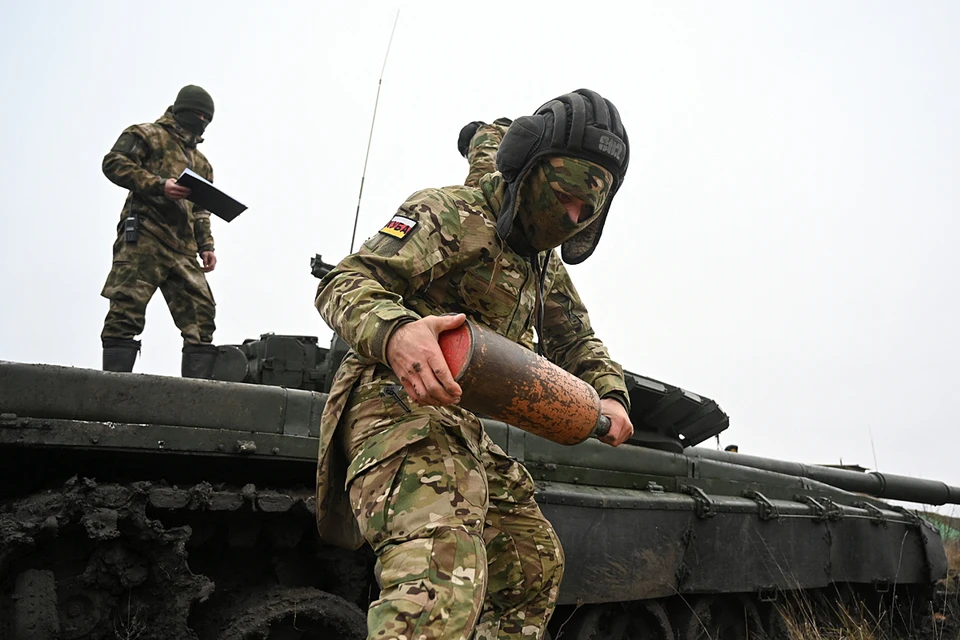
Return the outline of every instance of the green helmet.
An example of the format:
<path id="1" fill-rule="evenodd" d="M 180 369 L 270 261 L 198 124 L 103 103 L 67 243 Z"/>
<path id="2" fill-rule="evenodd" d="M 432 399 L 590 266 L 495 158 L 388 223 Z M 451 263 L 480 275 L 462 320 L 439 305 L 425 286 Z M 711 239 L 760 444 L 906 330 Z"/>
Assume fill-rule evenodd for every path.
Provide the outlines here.
<path id="1" fill-rule="evenodd" d="M 212 98 L 209 93 L 199 86 L 193 85 L 187 85 L 180 90 L 172 108 L 175 115 L 184 110 L 195 110 L 206 114 L 209 120 L 213 120 L 214 110 L 214 103 Z"/>

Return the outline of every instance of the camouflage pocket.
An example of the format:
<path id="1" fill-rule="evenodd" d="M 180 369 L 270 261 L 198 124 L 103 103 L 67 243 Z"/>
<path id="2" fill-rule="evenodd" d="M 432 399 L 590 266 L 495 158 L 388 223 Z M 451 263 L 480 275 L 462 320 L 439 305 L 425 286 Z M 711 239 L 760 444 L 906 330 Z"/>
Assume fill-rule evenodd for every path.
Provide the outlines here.
<path id="1" fill-rule="evenodd" d="M 466 307 L 482 316 L 490 318 L 504 318 L 513 314 L 518 304 L 517 296 L 499 287 L 488 279 L 472 271 L 466 271 L 459 285 L 460 294 Z"/>
<path id="2" fill-rule="evenodd" d="M 402 583 L 417 580 L 421 580 L 429 576 L 432 551 L 432 546 L 429 539 L 395 546 L 384 552 L 378 559 L 375 567 L 378 583 L 382 589 L 390 589 Z"/>
<path id="3" fill-rule="evenodd" d="M 484 453 L 482 459 L 487 477 L 490 499 L 492 501 L 519 504 L 534 500 L 535 486 L 532 476 L 523 464 L 507 454 L 484 433 L 483 449 Z"/>
<path id="4" fill-rule="evenodd" d="M 411 401 L 401 387 L 387 379 L 382 378 L 358 384 L 351 393 L 346 411 L 342 415 L 340 436 L 347 460 L 355 460 L 364 449 L 385 437 L 400 439 L 401 445 L 406 442 L 403 438 L 404 430 L 411 428 L 416 429 L 408 424 L 412 419 L 425 417 L 425 412 Z M 386 431 L 399 430 L 395 436 L 386 435 Z"/>
<path id="5" fill-rule="evenodd" d="M 426 424 L 427 435 L 389 451 L 376 445 L 362 452 L 351 466 L 348 476 L 353 478 L 349 488 L 351 503 L 361 530 L 375 550 L 387 543 L 393 543 L 418 537 L 431 528 L 455 526 L 480 527 L 487 509 L 487 487 L 483 464 L 442 427 Z"/>
<path id="6" fill-rule="evenodd" d="M 483 540 L 478 536 L 449 529 L 426 538 L 407 541 L 386 550 L 380 557 L 378 579 L 382 585 L 381 598 L 371 603 L 368 612 L 368 622 L 372 637 L 431 639 L 475 637 L 471 632 L 483 604 L 485 577 Z"/>
<path id="7" fill-rule="evenodd" d="M 390 539 L 390 523 L 395 513 L 392 507 L 396 501 L 396 494 L 400 491 L 402 478 L 400 472 L 406 457 L 406 448 L 383 460 L 372 460 L 370 464 L 355 473 L 348 472 L 347 484 L 353 512 L 363 536 L 376 552 Z"/>
<path id="8" fill-rule="evenodd" d="M 430 433 L 430 416 L 420 415 L 408 420 L 396 422 L 388 418 L 379 418 L 377 423 L 358 425 L 351 433 L 353 442 L 361 442 L 348 467 L 346 479 L 347 484 L 365 471 L 396 454 L 410 444 L 420 441 Z"/>
<path id="9" fill-rule="evenodd" d="M 135 263 L 128 259 L 118 258 L 115 257 L 112 263 L 111 268 L 101 292 L 102 296 L 111 300 L 119 297 L 127 292 L 136 290 L 138 279 L 138 274 Z"/>

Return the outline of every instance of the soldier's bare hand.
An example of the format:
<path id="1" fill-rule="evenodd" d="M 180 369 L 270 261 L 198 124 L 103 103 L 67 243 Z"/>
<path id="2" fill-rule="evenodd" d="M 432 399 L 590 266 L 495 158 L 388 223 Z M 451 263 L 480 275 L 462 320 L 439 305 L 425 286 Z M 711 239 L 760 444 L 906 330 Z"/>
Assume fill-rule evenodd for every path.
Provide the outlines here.
<path id="1" fill-rule="evenodd" d="M 609 431 L 605 436 L 598 438 L 603 442 L 615 447 L 621 444 L 631 437 L 634 432 L 634 428 L 626 410 L 620 402 L 611 398 L 603 398 L 601 401 L 601 414 L 607 416 L 611 422 L 611 426 Z"/>
<path id="2" fill-rule="evenodd" d="M 203 264 L 203 270 L 206 274 L 206 272 L 212 272 L 215 268 L 218 261 L 213 250 L 200 252 L 200 256 Z"/>
<path id="3" fill-rule="evenodd" d="M 459 403 L 462 392 L 460 386 L 455 382 L 438 344 L 439 333 L 461 326 L 465 320 L 464 313 L 450 316 L 429 316 L 402 325 L 395 330 L 388 340 L 386 353 L 389 365 L 397 376 L 410 398 L 420 405 L 444 406 Z"/>
<path id="4" fill-rule="evenodd" d="M 173 200 L 178 200 L 190 195 L 191 191 L 189 188 L 176 184 L 176 179 L 170 178 L 164 182 L 164 193 L 167 198 Z"/>

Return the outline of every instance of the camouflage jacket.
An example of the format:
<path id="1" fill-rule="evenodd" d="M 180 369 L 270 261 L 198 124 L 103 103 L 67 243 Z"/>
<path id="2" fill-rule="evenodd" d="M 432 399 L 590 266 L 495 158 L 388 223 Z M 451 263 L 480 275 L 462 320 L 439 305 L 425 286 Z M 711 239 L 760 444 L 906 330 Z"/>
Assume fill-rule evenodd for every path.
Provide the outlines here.
<path id="1" fill-rule="evenodd" d="M 194 257 L 200 252 L 214 250 L 209 213 L 185 199 L 175 201 L 164 197 L 164 183 L 169 178 L 177 178 L 185 168 L 189 168 L 209 181 L 214 181 L 212 168 L 206 157 L 195 147 L 203 140 L 182 128 L 173 118 L 172 107 L 154 123 L 134 125 L 125 129 L 110 152 L 103 158 L 102 171 L 113 183 L 130 190 L 121 213 L 121 222 L 132 211 L 139 216 L 140 230 L 152 235 L 171 250 Z"/>
<path id="2" fill-rule="evenodd" d="M 522 344 L 534 325 L 538 276 L 529 258 L 518 255 L 499 240 L 495 228 L 505 189 L 499 172 L 480 177 L 478 188 L 456 186 L 417 192 L 408 199 L 393 218 L 356 253 L 346 258 L 319 283 L 316 306 L 327 323 L 354 349 L 338 370 L 321 422 L 321 437 L 316 510 L 320 533 L 327 541 L 344 546 L 359 546 L 359 530 L 350 530 L 352 518 L 343 483 L 376 457 L 393 452 L 379 443 L 376 452 L 362 452 L 348 469 L 340 447 L 330 445 L 354 385 L 368 368 L 387 363 L 385 351 L 387 341 L 398 324 L 430 315 L 464 312 L 468 318 Z M 542 341 L 546 357 L 593 386 L 601 397 L 612 396 L 629 405 L 622 371 L 593 332 L 588 315 L 559 257 L 551 251 L 546 275 Z M 425 435 L 426 413 L 438 411 L 437 407 L 416 407 L 404 424 L 408 432 L 396 435 L 398 447 Z M 460 407 L 439 409 L 454 416 Z"/>

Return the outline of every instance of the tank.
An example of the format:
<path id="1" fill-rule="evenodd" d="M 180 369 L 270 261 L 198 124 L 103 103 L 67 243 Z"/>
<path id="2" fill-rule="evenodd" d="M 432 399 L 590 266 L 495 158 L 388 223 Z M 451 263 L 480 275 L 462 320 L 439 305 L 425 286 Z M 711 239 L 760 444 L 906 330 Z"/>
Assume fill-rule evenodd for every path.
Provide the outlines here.
<path id="1" fill-rule="evenodd" d="M 365 607 L 378 593 L 372 552 L 339 550 L 317 538 L 314 520 L 314 479 L 320 418 L 330 380 L 346 349 L 337 338 L 326 348 L 314 337 L 267 334 L 239 345 L 221 347 L 214 381 L 107 372 L 59 366 L 0 362 L 0 456 L 5 480 L 0 484 L 0 639 L 198 638 L 207 639 L 365 638 Z M 550 631 L 553 640 L 746 638 L 789 637 L 785 613 L 803 609 L 819 620 L 855 603 L 911 638 L 928 633 L 935 585 L 947 575 L 947 560 L 939 532 L 916 513 L 885 499 L 934 505 L 960 503 L 960 488 L 929 480 L 838 469 L 715 451 L 701 445 L 729 427 L 729 416 L 710 398 L 628 371 L 635 437 L 615 450 L 593 439 L 573 447 L 556 444 L 497 421 L 483 420 L 489 435 L 534 475 L 538 502 L 562 540 L 568 564 Z"/>

